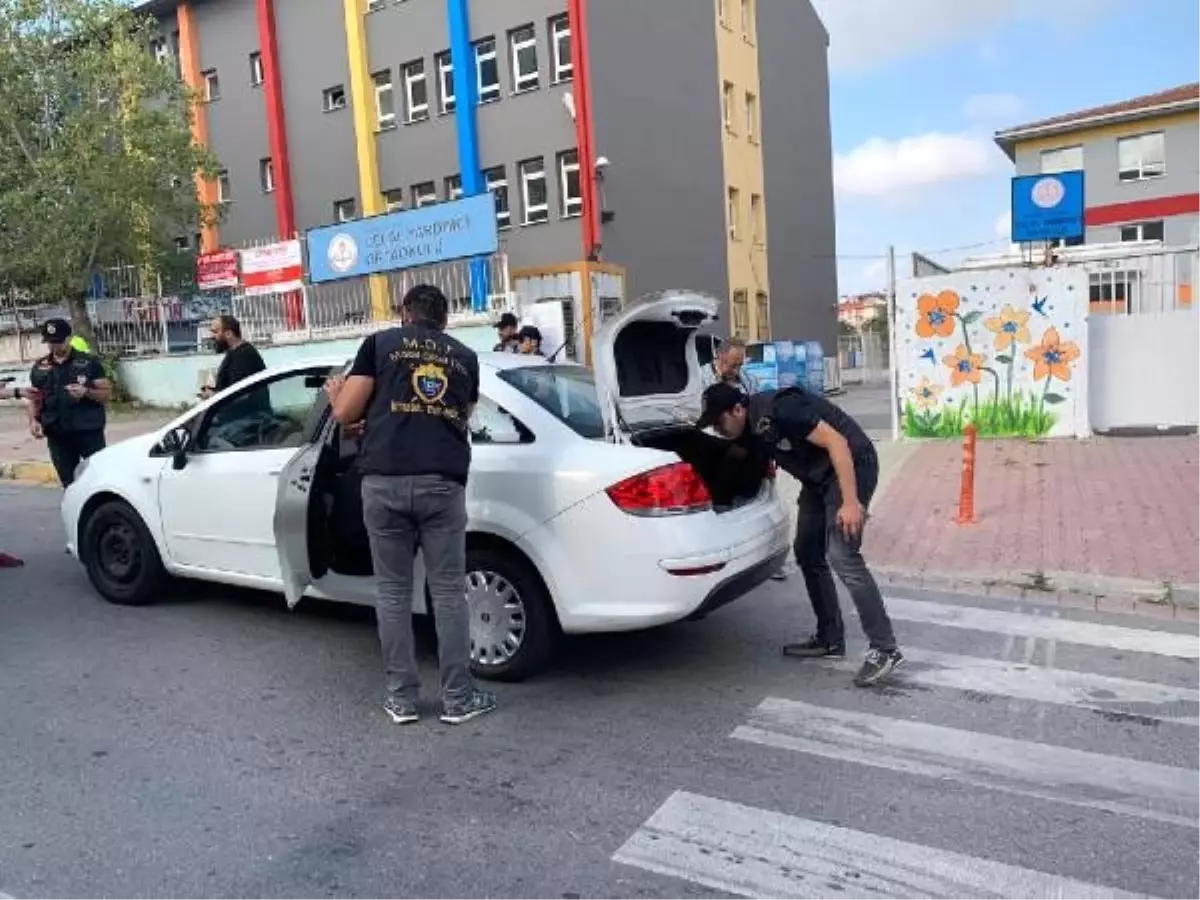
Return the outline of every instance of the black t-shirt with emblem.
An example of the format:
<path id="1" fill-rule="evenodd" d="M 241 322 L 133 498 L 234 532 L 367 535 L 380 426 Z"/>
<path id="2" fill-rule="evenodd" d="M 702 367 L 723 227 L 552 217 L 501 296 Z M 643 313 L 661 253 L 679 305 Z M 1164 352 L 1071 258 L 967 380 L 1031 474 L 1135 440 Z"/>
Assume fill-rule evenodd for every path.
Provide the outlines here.
<path id="1" fill-rule="evenodd" d="M 809 442 L 808 438 L 820 422 L 825 422 L 846 439 L 852 456 L 856 459 L 874 457 L 874 445 L 859 424 L 847 413 L 824 397 L 800 388 L 790 388 L 759 393 L 751 397 L 750 413 L 753 426 L 772 447 L 778 465 L 806 485 L 821 487 L 834 483 L 836 478 L 828 451 Z"/>
<path id="2" fill-rule="evenodd" d="M 38 417 L 48 435 L 71 432 L 103 431 L 106 425 L 105 405 L 89 398 L 73 399 L 67 391 L 67 385 L 75 383 L 91 388 L 95 382 L 106 377 L 100 359 L 73 348 L 60 361 L 51 354 L 39 359 L 31 369 L 30 384 L 42 393 L 41 409 Z"/>
<path id="3" fill-rule="evenodd" d="M 410 325 L 374 333 L 362 343 L 349 374 L 374 378 L 374 390 L 367 407 L 365 431 L 357 464 L 362 473 L 398 476 L 436 474 L 466 484 L 471 454 L 469 431 L 469 409 L 479 398 L 479 364 L 475 352 L 442 330 L 422 325 Z"/>

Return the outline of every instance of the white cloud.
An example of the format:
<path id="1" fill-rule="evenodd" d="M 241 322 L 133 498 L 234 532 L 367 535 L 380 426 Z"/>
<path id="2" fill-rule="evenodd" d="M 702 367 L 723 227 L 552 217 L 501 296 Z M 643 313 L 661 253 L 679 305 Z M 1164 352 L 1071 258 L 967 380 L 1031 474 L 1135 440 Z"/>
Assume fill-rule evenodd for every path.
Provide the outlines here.
<path id="1" fill-rule="evenodd" d="M 991 126 L 997 124 L 1013 125 L 1024 109 L 1024 104 L 1020 97 L 1011 93 L 991 93 L 972 95 L 964 102 L 963 111 L 967 118 L 979 123 Z"/>
<path id="2" fill-rule="evenodd" d="M 930 132 L 893 141 L 876 137 L 870 139 L 843 155 L 836 155 L 834 161 L 834 181 L 839 192 L 867 196 L 878 196 L 908 192 L 913 189 L 986 175 L 996 170 L 1002 157 L 987 139 L 973 135 Z"/>
<path id="3" fill-rule="evenodd" d="M 997 217 L 995 224 L 995 232 L 997 236 L 1006 240 L 1010 240 L 1011 230 L 1011 211 L 1006 210 Z"/>
<path id="4" fill-rule="evenodd" d="M 942 46 L 966 40 L 979 41 L 1004 24 L 1015 21 L 1069 23 L 1074 20 L 1094 21 L 1114 0 L 1058 0 L 1054 3 L 1044 3 L 1039 0 L 814 0 L 814 5 L 830 35 L 830 65 L 835 71 L 862 72 Z"/>

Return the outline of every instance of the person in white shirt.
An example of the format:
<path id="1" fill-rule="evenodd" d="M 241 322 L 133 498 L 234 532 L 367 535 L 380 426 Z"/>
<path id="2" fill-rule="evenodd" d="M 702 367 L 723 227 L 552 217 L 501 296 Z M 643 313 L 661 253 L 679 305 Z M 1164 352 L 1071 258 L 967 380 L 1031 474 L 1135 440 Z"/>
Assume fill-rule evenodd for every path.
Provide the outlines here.
<path id="1" fill-rule="evenodd" d="M 744 371 L 746 355 L 746 342 L 737 337 L 731 337 L 721 342 L 711 363 L 701 368 L 701 385 L 703 390 L 719 382 L 729 383 L 749 395 L 759 392 L 759 387 L 755 379 Z"/>

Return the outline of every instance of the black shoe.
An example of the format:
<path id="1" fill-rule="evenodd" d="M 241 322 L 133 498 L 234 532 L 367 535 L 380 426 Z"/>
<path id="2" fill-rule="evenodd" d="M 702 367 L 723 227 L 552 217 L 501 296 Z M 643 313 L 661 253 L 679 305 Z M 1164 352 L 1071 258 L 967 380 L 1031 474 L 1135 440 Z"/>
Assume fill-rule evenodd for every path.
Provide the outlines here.
<path id="1" fill-rule="evenodd" d="M 870 649 L 867 654 L 864 662 L 854 679 L 854 683 L 860 687 L 868 687 L 879 683 L 887 678 L 903 663 L 904 658 L 899 650 L 886 651 L 875 649 Z"/>
<path id="2" fill-rule="evenodd" d="M 455 725 L 462 724 L 496 709 L 497 704 L 495 696 L 489 692 L 478 689 L 474 689 L 463 701 L 444 703 L 440 719 L 443 723 Z"/>
<path id="3" fill-rule="evenodd" d="M 788 580 L 788 576 L 786 572 L 782 570 L 779 570 L 771 574 L 770 579 L 776 581 L 784 581 Z"/>
<path id="4" fill-rule="evenodd" d="M 411 724 L 419 721 L 419 715 L 416 703 L 400 696 L 390 696 L 385 701 L 383 705 L 384 710 L 394 724 Z"/>
<path id="5" fill-rule="evenodd" d="M 826 657 L 843 658 L 847 655 L 844 641 L 830 643 L 814 635 L 800 643 L 787 644 L 783 648 L 783 654 L 786 656 L 802 658 L 822 658 Z"/>

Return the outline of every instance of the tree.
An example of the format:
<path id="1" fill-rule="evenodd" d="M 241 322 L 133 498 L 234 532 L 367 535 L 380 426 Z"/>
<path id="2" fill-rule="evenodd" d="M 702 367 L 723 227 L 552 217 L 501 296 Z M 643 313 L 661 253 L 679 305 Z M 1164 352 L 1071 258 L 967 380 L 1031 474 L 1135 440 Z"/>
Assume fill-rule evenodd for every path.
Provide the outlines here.
<path id="1" fill-rule="evenodd" d="M 175 240 L 214 220 L 218 210 L 197 200 L 196 178 L 215 178 L 219 167 L 209 150 L 192 142 L 191 119 L 196 98 L 179 78 L 171 56 L 161 61 L 150 52 L 156 25 L 152 18 L 132 12 L 123 0 L 0 0 L 0 295 L 15 292 L 42 301 L 67 301 L 75 330 L 95 345 L 84 299 L 95 271 L 131 263 L 153 272 L 179 265 Z"/>

